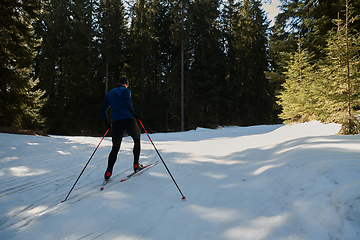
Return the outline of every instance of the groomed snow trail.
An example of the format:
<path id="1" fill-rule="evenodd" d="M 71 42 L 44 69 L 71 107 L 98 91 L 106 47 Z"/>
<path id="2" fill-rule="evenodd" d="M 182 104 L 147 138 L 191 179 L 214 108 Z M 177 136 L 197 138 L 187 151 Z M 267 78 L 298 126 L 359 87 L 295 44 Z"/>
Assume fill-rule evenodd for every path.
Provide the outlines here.
<path id="1" fill-rule="evenodd" d="M 244 240 L 281 239 L 360 239 L 360 136 L 336 136 L 340 125 L 332 124 L 328 125 L 312 122 L 288 126 L 282 125 L 220 128 L 215 130 L 203 129 L 188 132 L 152 134 L 151 137 L 186 197 L 186 201 L 181 201 L 181 196 L 161 163 L 140 175 L 122 183 L 119 181 L 130 172 L 133 158 L 131 138 L 125 138 L 111 179 L 104 191 L 100 191 L 112 138 L 106 138 L 96 153 L 67 201 L 61 204 L 101 138 L 53 136 L 47 137 L 1 134 L 0 167 L 0 239 L 14 240 L 27 239 L 140 239 L 148 240 L 189 239 L 240 239 Z M 142 135 L 141 162 L 150 163 L 159 159 L 147 137 Z"/>

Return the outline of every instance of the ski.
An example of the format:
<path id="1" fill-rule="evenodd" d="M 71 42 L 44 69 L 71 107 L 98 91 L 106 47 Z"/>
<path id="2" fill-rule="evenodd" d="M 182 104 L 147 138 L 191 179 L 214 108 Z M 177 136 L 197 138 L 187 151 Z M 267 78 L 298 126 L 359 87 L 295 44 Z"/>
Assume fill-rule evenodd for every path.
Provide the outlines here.
<path id="1" fill-rule="evenodd" d="M 136 172 L 134 172 L 130 174 L 125 178 L 119 181 L 122 182 L 123 182 L 131 178 L 132 177 L 136 176 L 140 174 L 154 166 L 159 162 L 157 161 L 154 163 L 152 163 L 143 167 L 142 169 Z"/>
<path id="2" fill-rule="evenodd" d="M 142 173 L 150 168 L 154 166 L 159 162 L 157 160 L 156 162 L 151 164 L 147 165 L 139 171 L 135 172 L 134 172 L 130 174 L 125 178 L 120 181 L 121 182 L 123 182 L 134 176 L 136 176 Z M 104 181 L 101 186 L 100 189 L 102 192 L 105 188 L 105 187 L 110 180 L 109 178 L 108 180 L 104 180 Z"/>
<path id="3" fill-rule="evenodd" d="M 101 191 L 104 190 L 105 185 L 109 182 L 110 179 L 106 180 L 104 180 L 103 184 L 102 184 L 100 189 Z"/>

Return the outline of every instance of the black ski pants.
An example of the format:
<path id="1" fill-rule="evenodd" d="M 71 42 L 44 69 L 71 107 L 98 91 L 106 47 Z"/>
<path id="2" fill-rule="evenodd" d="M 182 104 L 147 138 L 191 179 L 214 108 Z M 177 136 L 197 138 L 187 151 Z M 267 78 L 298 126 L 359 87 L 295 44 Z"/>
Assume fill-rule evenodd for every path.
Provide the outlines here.
<path id="1" fill-rule="evenodd" d="M 139 164 L 139 159 L 141 147 L 140 146 L 140 129 L 135 118 L 128 118 L 128 119 L 124 119 L 113 122 L 112 127 L 112 149 L 109 155 L 108 162 L 107 172 L 111 172 L 112 174 L 113 167 L 117 159 L 117 155 L 120 149 L 120 147 L 125 129 L 127 132 L 132 138 L 134 142 L 133 152 L 134 158 L 134 164 Z"/>

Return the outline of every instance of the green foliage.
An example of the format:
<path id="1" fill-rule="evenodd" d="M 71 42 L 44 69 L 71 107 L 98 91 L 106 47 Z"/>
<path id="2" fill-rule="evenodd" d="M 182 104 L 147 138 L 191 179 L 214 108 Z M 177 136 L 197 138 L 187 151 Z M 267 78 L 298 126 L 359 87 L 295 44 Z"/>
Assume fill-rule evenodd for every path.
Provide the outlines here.
<path id="1" fill-rule="evenodd" d="M 38 81 L 34 75 L 34 60 L 36 56 L 36 48 L 40 42 L 36 37 L 34 29 L 34 23 L 38 16 L 39 6 L 39 1 L 35 0 L 26 0 L 22 1 L 5 1 L 1 4 L 0 11 L 0 72 L 0 124 L 1 126 L 31 129 L 38 129 L 42 127 L 42 119 L 38 111 L 42 106 L 44 100 L 42 100 L 43 92 L 37 88 Z"/>
<path id="2" fill-rule="evenodd" d="M 326 115 L 328 122 L 337 122 L 342 124 L 342 128 L 340 132 L 344 134 L 355 134 L 359 133 L 359 121 L 358 117 L 360 113 L 360 62 L 359 58 L 360 46 L 360 36 L 356 31 L 352 31 L 350 23 L 354 22 L 357 18 L 351 18 L 349 6 L 346 3 L 346 16 L 345 21 L 338 19 L 333 21 L 337 27 L 329 33 L 325 50 L 326 56 L 323 61 L 319 73 L 322 77 L 321 90 L 325 95 L 327 100 L 323 106 L 328 111 L 321 113 L 323 119 Z"/>
<path id="3" fill-rule="evenodd" d="M 289 60 L 288 64 L 284 73 L 286 77 L 286 82 L 282 85 L 284 90 L 280 93 L 279 97 L 280 101 L 278 102 L 283 108 L 282 112 L 279 116 L 283 119 L 285 123 L 296 122 L 305 122 L 314 120 L 315 110 L 319 107 L 316 90 L 314 86 L 315 82 L 314 73 L 316 69 L 314 65 L 314 55 L 303 49 L 301 49 L 301 44 L 299 41 L 298 48 L 298 52 L 289 54 L 283 52 L 283 56 Z"/>
<path id="4" fill-rule="evenodd" d="M 189 7 L 191 26 L 190 24 L 189 50 L 191 54 L 191 65 L 189 73 L 190 101 L 192 102 L 191 123 L 194 127 L 199 126 L 216 126 L 220 121 L 223 114 L 222 109 L 221 97 L 222 93 L 222 88 L 225 83 L 225 54 L 220 41 L 221 37 L 221 33 L 218 28 L 219 24 L 218 19 L 219 14 L 218 10 L 219 6 L 219 1 L 215 0 L 206 0 L 195 2 Z"/>
<path id="5" fill-rule="evenodd" d="M 314 119 L 327 123 L 332 122 L 341 123 L 342 127 L 339 134 L 355 134 L 359 133 L 360 95 L 360 63 L 359 59 L 360 45 L 360 38 L 355 28 L 351 28 L 351 23 L 355 23 L 359 17 L 351 17 L 352 9 L 346 0 L 344 12 L 345 12 L 344 21 L 340 18 L 333 20 L 337 27 L 328 32 L 326 39 L 327 44 L 323 49 L 321 58 L 316 55 L 316 51 L 311 52 L 299 49 L 297 53 L 289 54 L 290 59 L 284 73 L 286 80 L 283 86 L 284 90 L 279 96 L 283 111 L 279 116 L 287 122 L 298 122 L 309 121 Z"/>

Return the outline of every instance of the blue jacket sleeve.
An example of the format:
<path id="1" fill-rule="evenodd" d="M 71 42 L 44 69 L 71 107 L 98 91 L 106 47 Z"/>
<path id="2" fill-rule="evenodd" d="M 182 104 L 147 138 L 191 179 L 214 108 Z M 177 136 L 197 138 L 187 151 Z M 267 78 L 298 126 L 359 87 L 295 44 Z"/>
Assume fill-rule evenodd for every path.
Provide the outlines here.
<path id="1" fill-rule="evenodd" d="M 108 122 L 108 118 L 107 111 L 109 104 L 108 97 L 106 96 L 104 100 L 102 105 L 101 110 L 102 117 L 104 122 Z"/>

